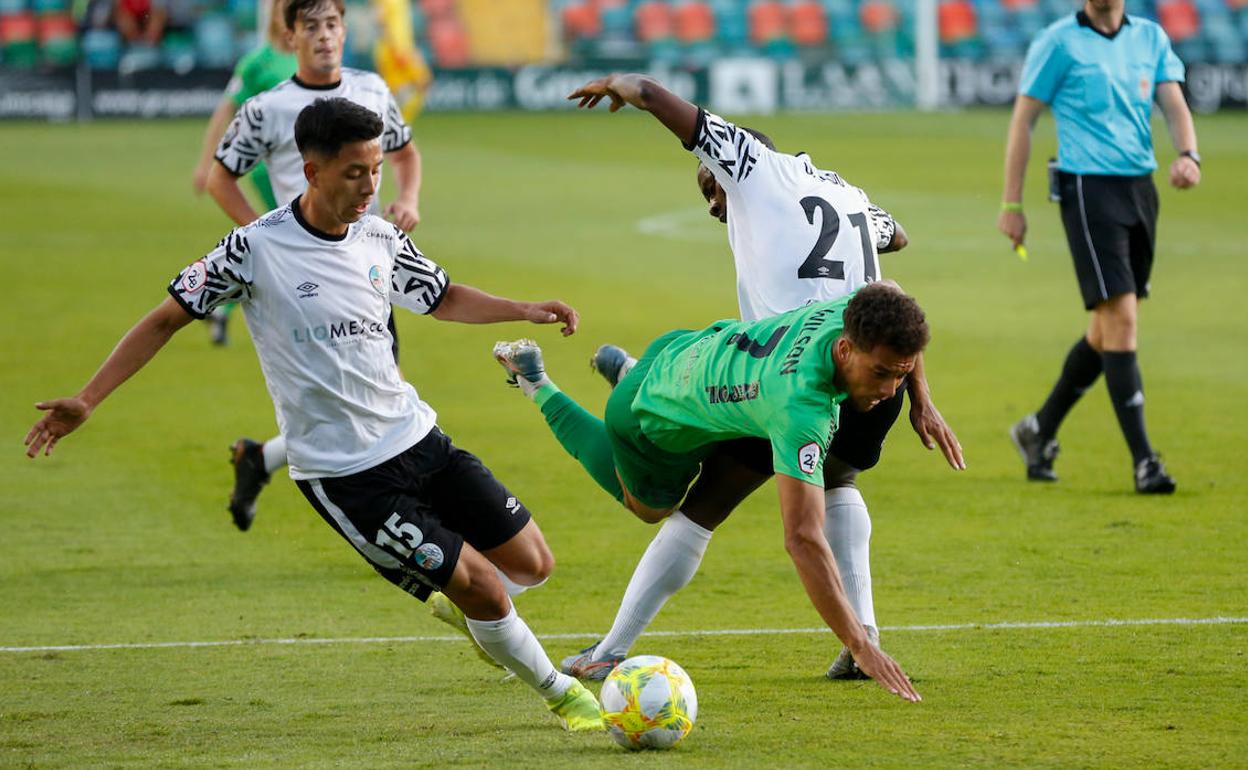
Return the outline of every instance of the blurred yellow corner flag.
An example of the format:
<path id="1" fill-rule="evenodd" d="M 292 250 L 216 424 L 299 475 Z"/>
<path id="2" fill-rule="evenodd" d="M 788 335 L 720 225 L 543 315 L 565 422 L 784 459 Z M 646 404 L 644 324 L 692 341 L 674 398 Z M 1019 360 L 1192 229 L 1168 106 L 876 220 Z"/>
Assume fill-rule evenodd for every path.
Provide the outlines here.
<path id="1" fill-rule="evenodd" d="M 377 72 L 385 81 L 394 95 L 406 122 L 411 123 L 420 113 L 423 107 L 425 95 L 433 80 L 432 72 L 416 44 L 413 34 L 411 13 L 407 0 L 372 0 L 380 21 L 381 32 L 374 50 L 374 61 Z"/>

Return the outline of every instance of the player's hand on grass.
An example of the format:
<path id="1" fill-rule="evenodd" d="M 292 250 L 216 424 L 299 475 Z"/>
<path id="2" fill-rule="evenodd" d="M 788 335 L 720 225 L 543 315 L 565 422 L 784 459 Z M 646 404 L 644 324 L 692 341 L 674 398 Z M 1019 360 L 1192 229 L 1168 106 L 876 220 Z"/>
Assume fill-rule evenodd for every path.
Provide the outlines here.
<path id="1" fill-rule="evenodd" d="M 563 323 L 561 331 L 564 337 L 574 334 L 579 323 L 579 314 L 573 308 L 562 302 L 555 300 L 535 303 L 530 303 L 526 311 L 526 319 L 533 323 L 540 324 Z"/>
<path id="2" fill-rule="evenodd" d="M 384 209 L 385 218 L 406 232 L 415 228 L 421 222 L 418 207 L 400 200 L 395 200 Z"/>
<path id="3" fill-rule="evenodd" d="M 632 74 L 614 74 L 591 81 L 568 95 L 568 100 L 579 100 L 578 107 L 592 109 L 605 97 L 609 97 L 611 101 L 609 111 L 616 112 L 626 104 L 630 104 L 640 109 L 644 109 L 642 97 L 643 76 Z"/>
<path id="4" fill-rule="evenodd" d="M 957 470 L 965 470 L 966 466 L 961 445 L 956 436 L 934 404 L 928 399 L 919 400 L 911 398 L 910 418 L 913 428 L 925 447 L 930 450 L 939 447 L 951 467 Z"/>
<path id="5" fill-rule="evenodd" d="M 31 429 L 25 438 L 26 452 L 28 457 L 35 458 L 42 449 L 47 457 L 61 438 L 78 428 L 90 415 L 91 409 L 83 399 L 75 397 L 42 402 L 35 404 L 37 409 L 47 412 Z"/>
<path id="6" fill-rule="evenodd" d="M 1188 189 L 1197 185 L 1201 180 L 1201 171 L 1199 165 L 1191 158 L 1187 156 L 1180 156 L 1170 165 L 1169 174 L 1170 184 L 1177 189 Z"/>
<path id="7" fill-rule="evenodd" d="M 1002 210 L 999 216 L 997 225 L 999 230 L 1010 239 L 1012 245 L 1015 249 L 1024 243 L 1027 227 L 1025 214 L 1021 211 Z"/>
<path id="8" fill-rule="evenodd" d="M 909 678 L 895 661 L 874 644 L 867 640 L 859 649 L 850 648 L 855 661 L 861 670 L 869 676 L 878 684 L 890 692 L 910 702 L 920 702 L 922 698 L 913 687 Z"/>

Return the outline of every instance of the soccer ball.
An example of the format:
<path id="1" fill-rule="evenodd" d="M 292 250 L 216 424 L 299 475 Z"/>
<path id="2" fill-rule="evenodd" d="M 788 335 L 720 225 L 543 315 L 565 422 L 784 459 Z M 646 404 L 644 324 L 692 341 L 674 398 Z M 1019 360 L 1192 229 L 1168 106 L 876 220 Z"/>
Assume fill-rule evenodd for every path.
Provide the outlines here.
<path id="1" fill-rule="evenodd" d="M 697 697 L 691 678 L 677 663 L 659 656 L 646 655 L 632 657 L 619 664 L 606 679 L 599 696 L 607 731 L 616 742 L 631 750 L 669 748 L 676 745 L 690 732 L 697 715 Z"/>

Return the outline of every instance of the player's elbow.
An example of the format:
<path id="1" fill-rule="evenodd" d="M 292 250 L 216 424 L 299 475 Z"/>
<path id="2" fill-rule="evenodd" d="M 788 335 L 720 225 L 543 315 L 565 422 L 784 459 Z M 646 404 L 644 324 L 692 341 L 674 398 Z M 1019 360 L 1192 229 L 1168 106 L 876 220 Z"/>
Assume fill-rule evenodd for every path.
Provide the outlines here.
<path id="1" fill-rule="evenodd" d="M 888 252 L 895 252 L 904 249 L 909 243 L 908 238 L 900 223 L 895 223 L 895 228 L 893 236 L 886 250 Z"/>
<path id="2" fill-rule="evenodd" d="M 210 194 L 218 203 L 222 203 L 230 186 L 237 186 L 237 179 L 225 169 L 220 162 L 214 161 L 208 173 L 206 188 Z"/>

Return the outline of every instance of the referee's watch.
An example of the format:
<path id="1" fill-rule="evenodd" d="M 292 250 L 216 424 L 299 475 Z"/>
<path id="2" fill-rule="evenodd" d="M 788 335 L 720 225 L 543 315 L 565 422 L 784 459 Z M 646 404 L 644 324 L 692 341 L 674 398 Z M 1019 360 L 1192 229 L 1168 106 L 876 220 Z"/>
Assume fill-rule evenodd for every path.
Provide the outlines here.
<path id="1" fill-rule="evenodd" d="M 1194 161 L 1198 167 L 1201 167 L 1201 156 L 1196 150 L 1186 150 L 1178 154 L 1182 157 L 1187 157 Z"/>

